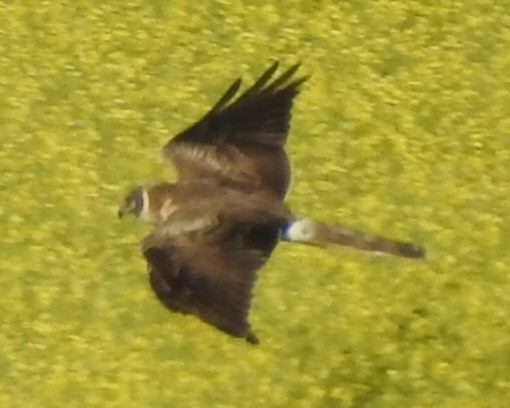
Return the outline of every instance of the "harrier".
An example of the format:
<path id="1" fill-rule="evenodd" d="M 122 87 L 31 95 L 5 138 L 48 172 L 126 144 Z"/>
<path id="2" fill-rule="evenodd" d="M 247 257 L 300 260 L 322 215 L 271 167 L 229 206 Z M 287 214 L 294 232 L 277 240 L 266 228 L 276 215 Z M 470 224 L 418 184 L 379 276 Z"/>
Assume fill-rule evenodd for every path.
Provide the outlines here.
<path id="1" fill-rule="evenodd" d="M 135 187 L 124 199 L 119 209 L 119 216 L 131 213 L 142 220 L 154 224 L 153 230 L 141 242 L 142 251 L 148 265 L 150 285 L 161 302 L 172 311 L 194 315 L 234 337 L 243 338 L 253 344 L 259 343 L 248 321 L 252 289 L 258 269 L 266 262 L 279 240 L 294 241 L 322 246 L 337 245 L 411 258 L 423 258 L 426 251 L 411 243 L 391 240 L 297 216 L 289 208 L 284 201 L 290 178 L 289 164 L 284 148 L 288 132 L 293 100 L 307 77 L 295 77 L 299 63 L 274 78 L 279 63 L 274 63 L 253 85 L 235 99 L 242 82 L 238 78 L 211 109 L 198 121 L 169 141 L 162 150 L 162 156 L 176 168 L 178 176 L 176 184 L 165 182 Z"/>

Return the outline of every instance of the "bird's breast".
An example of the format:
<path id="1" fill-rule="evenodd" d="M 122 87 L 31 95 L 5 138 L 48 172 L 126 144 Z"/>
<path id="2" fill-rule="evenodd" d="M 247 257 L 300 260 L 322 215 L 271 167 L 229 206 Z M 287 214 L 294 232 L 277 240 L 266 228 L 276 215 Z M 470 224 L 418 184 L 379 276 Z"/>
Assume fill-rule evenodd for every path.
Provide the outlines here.
<path id="1" fill-rule="evenodd" d="M 205 230 L 215 225 L 215 220 L 207 216 L 199 217 L 182 218 L 173 216 L 175 217 L 171 217 L 160 227 L 159 232 L 160 233 L 167 237 L 178 237 L 186 235 L 194 232 L 201 231 Z"/>

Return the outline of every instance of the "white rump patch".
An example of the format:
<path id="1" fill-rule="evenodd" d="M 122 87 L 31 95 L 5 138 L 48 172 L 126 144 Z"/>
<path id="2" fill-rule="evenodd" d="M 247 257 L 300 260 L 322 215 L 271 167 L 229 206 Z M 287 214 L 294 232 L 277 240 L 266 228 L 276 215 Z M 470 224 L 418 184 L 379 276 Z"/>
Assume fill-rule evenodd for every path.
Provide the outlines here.
<path id="1" fill-rule="evenodd" d="M 289 241 L 309 242 L 313 240 L 315 234 L 316 224 L 313 220 L 307 218 L 303 218 L 295 221 L 288 225 L 286 229 L 282 233 L 283 238 Z"/>

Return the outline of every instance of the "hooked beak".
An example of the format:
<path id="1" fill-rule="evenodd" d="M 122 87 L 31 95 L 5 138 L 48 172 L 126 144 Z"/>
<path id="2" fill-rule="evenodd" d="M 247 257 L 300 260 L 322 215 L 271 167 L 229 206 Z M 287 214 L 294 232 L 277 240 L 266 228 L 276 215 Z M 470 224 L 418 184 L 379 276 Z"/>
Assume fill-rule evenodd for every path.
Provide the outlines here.
<path id="1" fill-rule="evenodd" d="M 119 219 L 123 217 L 125 214 L 129 213 L 129 209 L 124 206 L 120 206 L 118 210 L 118 217 Z"/>

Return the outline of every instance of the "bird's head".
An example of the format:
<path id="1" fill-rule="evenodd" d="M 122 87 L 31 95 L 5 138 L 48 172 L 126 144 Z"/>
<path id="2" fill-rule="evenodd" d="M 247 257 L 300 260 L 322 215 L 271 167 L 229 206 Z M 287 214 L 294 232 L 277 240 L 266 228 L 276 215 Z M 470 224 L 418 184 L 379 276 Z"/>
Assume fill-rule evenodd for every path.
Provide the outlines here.
<path id="1" fill-rule="evenodd" d="M 145 188 L 140 185 L 129 192 L 124 199 L 119 207 L 118 212 L 119 219 L 120 218 L 127 214 L 132 214 L 139 218 L 140 218 L 145 206 L 147 205 L 146 200 L 147 194 Z"/>
<path id="2" fill-rule="evenodd" d="M 156 183 L 139 186 L 131 190 L 125 197 L 118 209 L 118 216 L 120 218 L 127 214 L 132 214 L 143 221 L 151 223 L 157 223 L 167 218 L 175 211 L 176 207 L 174 203 L 174 185 L 167 183 Z"/>

